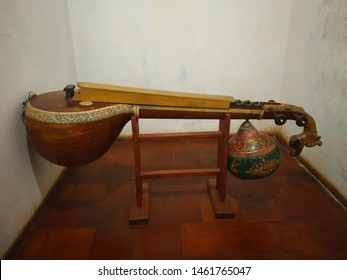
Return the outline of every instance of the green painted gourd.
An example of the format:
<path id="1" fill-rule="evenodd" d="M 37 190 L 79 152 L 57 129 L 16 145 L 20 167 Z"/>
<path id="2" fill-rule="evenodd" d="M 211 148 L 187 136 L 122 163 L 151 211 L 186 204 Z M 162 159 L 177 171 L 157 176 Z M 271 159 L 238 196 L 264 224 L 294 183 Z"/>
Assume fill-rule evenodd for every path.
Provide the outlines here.
<path id="1" fill-rule="evenodd" d="M 281 153 L 279 147 L 272 137 L 262 132 L 259 132 L 247 119 L 240 127 L 236 134 L 229 139 L 228 166 L 228 170 L 235 176 L 242 179 L 260 179 L 268 176 L 277 170 L 281 160 Z"/>

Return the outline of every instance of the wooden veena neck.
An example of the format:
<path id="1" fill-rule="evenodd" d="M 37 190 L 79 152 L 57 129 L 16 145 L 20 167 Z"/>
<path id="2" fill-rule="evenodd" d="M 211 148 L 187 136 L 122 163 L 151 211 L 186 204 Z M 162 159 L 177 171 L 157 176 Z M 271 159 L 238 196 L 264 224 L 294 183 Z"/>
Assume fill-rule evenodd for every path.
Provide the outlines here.
<path id="1" fill-rule="evenodd" d="M 83 82 L 77 83 L 78 88 L 75 93 L 74 97 L 71 99 L 78 101 L 89 101 L 98 102 L 117 103 L 141 105 L 170 106 L 181 107 L 226 109 L 230 107 L 230 104 L 236 100 L 230 96 L 215 95 L 191 93 L 186 93 L 171 91 L 158 90 L 137 88 L 103 84 Z"/>

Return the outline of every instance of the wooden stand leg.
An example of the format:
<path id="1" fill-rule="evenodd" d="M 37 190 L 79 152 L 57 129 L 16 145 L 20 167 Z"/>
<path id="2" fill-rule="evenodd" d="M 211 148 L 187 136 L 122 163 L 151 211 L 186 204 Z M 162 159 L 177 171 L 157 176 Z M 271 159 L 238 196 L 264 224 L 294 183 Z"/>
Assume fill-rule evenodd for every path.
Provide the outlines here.
<path id="1" fill-rule="evenodd" d="M 221 201 L 225 201 L 226 195 L 226 184 L 227 170 L 228 150 L 228 146 L 230 126 L 230 116 L 229 114 L 225 114 L 225 118 L 220 120 L 219 126 L 219 130 L 222 132 L 222 136 L 218 141 L 218 168 L 219 168 L 221 172 L 220 173 L 217 177 L 217 183 L 216 187 L 218 191 L 219 195 Z"/>
<path id="2" fill-rule="evenodd" d="M 131 120 L 132 126 L 133 143 L 134 161 L 135 176 L 136 190 L 136 196 L 137 206 L 140 207 L 142 206 L 142 179 L 140 174 L 141 172 L 141 155 L 140 150 L 139 135 L 139 131 L 138 118 L 134 115 Z"/>
<path id="3" fill-rule="evenodd" d="M 142 186 L 142 205 L 139 207 L 137 204 L 137 192 L 135 187 L 134 189 L 132 203 L 129 216 L 129 221 L 128 219 L 129 224 L 145 224 L 149 222 L 149 184 L 147 183 L 143 183 Z"/>
<path id="4" fill-rule="evenodd" d="M 216 218 L 231 218 L 235 216 L 235 214 L 233 211 L 233 207 L 230 203 L 226 198 L 227 171 L 228 149 L 228 145 L 230 126 L 230 114 L 225 114 L 224 119 L 220 119 L 219 125 L 219 129 L 222 133 L 222 137 L 218 141 L 218 168 L 220 169 L 220 173 L 218 174 L 216 179 L 210 179 L 207 181 L 207 185 L 213 206 L 215 213 Z"/>
<path id="5" fill-rule="evenodd" d="M 135 188 L 132 205 L 131 205 L 129 221 L 130 224 L 148 223 L 149 219 L 149 185 L 142 182 L 141 171 L 141 158 L 139 138 L 139 131 L 138 118 L 134 115 L 131 120 L 132 125 L 133 143 L 134 161 L 135 161 L 134 165 L 135 173 Z"/>
<path id="6" fill-rule="evenodd" d="M 211 200 L 216 218 L 234 218 L 235 214 L 234 210 L 236 209 L 236 205 L 235 200 L 234 200 L 226 195 L 226 199 L 223 202 L 220 198 L 219 193 L 217 189 L 216 179 L 215 178 L 211 178 L 207 180 L 207 186 Z"/>

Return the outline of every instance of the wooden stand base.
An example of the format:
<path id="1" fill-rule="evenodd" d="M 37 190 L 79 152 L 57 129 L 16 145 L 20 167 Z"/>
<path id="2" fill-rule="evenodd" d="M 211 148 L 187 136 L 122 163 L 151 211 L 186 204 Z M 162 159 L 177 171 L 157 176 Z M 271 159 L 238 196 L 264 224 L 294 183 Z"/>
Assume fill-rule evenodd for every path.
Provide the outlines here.
<path id="1" fill-rule="evenodd" d="M 234 204 L 232 199 L 226 195 L 226 198 L 223 202 L 220 198 L 217 188 L 216 184 L 216 180 L 215 178 L 211 178 L 207 180 L 207 186 L 211 200 L 213 206 L 214 212 L 216 218 L 234 218 L 235 214 L 234 209 L 237 207 Z"/>
<path id="2" fill-rule="evenodd" d="M 132 203 L 131 205 L 129 219 L 129 224 L 145 224 L 149 222 L 149 184 L 147 183 L 142 183 L 142 201 L 141 206 L 137 206 L 137 201 L 136 188 L 134 188 Z"/>

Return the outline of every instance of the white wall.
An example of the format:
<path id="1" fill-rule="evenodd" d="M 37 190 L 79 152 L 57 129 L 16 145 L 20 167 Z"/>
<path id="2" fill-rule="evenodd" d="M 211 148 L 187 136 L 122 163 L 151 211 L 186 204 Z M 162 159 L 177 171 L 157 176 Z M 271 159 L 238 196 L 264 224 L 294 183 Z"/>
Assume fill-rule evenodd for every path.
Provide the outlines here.
<path id="1" fill-rule="evenodd" d="M 45 196 L 63 168 L 49 164 L 31 150 L 29 156 L 27 144 L 25 128 L 20 118 L 21 110 L 20 105 L 28 91 L 42 92 L 60 89 L 69 83 L 76 81 L 76 76 L 69 19 L 66 1 L 28 0 L 0 0 L 0 82 L 1 86 L 0 117 L 0 141 L 1 145 L 0 154 L 0 258 L 4 256 L 5 252 L 32 216 L 36 208 Z"/>
<path id="2" fill-rule="evenodd" d="M 303 156 L 319 173 L 331 182 L 347 200 L 347 158 L 345 154 L 347 150 L 347 120 L 346 116 L 347 100 L 347 0 L 293 0 L 292 15 L 289 33 L 281 100 L 299 104 L 316 119 L 318 131 L 322 138 L 323 146 L 318 148 L 304 149 Z M 285 133 L 289 136 L 294 130 L 291 126 L 285 126 Z"/>
<path id="3" fill-rule="evenodd" d="M 154 0 L 68 0 L 75 51 L 78 80 L 115 84 L 138 87 L 205 93 L 213 93 L 233 96 L 241 99 L 266 100 L 279 98 L 290 13 L 291 0 L 166 0 L 162 1 Z M 210 122 L 183 121 L 179 120 L 170 122 L 142 121 L 141 131 L 174 131 L 216 129 Z M 126 128 L 123 133 L 130 134 L 130 129 Z M 231 126 L 236 129 L 238 125 Z"/>

